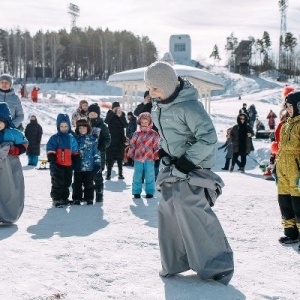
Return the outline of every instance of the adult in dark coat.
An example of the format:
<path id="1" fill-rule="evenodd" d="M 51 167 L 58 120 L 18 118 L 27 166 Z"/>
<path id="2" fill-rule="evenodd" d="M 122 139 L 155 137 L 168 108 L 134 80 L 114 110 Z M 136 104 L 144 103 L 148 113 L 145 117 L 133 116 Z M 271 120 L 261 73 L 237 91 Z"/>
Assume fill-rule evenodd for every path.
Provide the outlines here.
<path id="1" fill-rule="evenodd" d="M 134 133 L 137 129 L 137 119 L 133 114 L 132 112 L 128 112 L 127 114 L 128 126 L 126 129 L 126 138 L 127 138 L 125 151 L 124 156 L 124 166 L 133 166 L 134 162 L 132 158 L 128 158 L 127 155 L 129 148 L 129 143 Z"/>
<path id="2" fill-rule="evenodd" d="M 152 107 L 152 103 L 151 98 L 149 94 L 149 93 L 148 89 L 144 94 L 144 101 L 138 105 L 134 111 L 134 115 L 138 117 L 141 113 L 146 112 L 147 112 L 151 113 Z"/>
<path id="3" fill-rule="evenodd" d="M 92 129 L 92 135 L 98 138 L 98 150 L 100 151 L 101 159 L 101 170 L 95 172 L 94 180 L 96 195 L 96 202 L 103 202 L 103 193 L 104 189 L 103 178 L 103 172 L 105 168 L 106 156 L 106 148 L 110 145 L 111 139 L 109 131 L 107 126 L 101 117 L 101 113 L 100 106 L 96 103 L 92 103 L 88 108 L 88 119 L 90 122 Z"/>
<path id="4" fill-rule="evenodd" d="M 233 152 L 232 165 L 229 172 L 232 172 L 236 163 L 239 167 L 239 171 L 243 173 L 245 168 L 246 162 L 246 158 L 249 153 L 254 150 L 252 142 L 252 136 L 255 134 L 252 128 L 248 123 L 248 119 L 246 113 L 240 113 L 237 118 L 237 125 L 233 126 L 232 130 L 230 135 L 233 146 Z M 241 161 L 237 160 L 240 155 L 241 157 Z"/>
<path id="5" fill-rule="evenodd" d="M 108 125 L 108 127 L 111 137 L 111 141 L 110 145 L 106 151 L 107 173 L 106 180 L 111 180 L 111 172 L 115 161 L 117 161 L 118 167 L 118 179 L 124 179 L 123 172 L 123 161 L 125 145 L 126 138 L 125 137 L 125 129 L 128 125 L 126 120 L 125 113 L 121 110 L 119 102 L 114 102 L 112 105 L 112 109 L 108 111 L 104 122 Z"/>
<path id="6" fill-rule="evenodd" d="M 28 141 L 29 141 L 29 145 L 26 151 L 27 157 L 28 155 L 28 165 L 36 166 L 38 163 L 38 158 L 40 154 L 40 146 L 43 133 L 43 130 L 40 124 L 38 124 L 37 119 L 35 115 L 32 115 L 30 119 L 30 123 L 26 126 L 25 131 L 25 135 Z"/>

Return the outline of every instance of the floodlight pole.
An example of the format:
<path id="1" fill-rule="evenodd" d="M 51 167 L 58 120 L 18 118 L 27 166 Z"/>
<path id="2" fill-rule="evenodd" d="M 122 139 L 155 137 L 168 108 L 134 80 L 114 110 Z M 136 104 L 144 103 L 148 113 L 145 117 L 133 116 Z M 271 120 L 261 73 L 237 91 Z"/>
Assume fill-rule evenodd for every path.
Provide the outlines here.
<path id="1" fill-rule="evenodd" d="M 69 10 L 68 12 L 71 16 L 71 29 L 75 27 L 76 27 L 76 22 L 77 18 L 79 15 L 80 10 L 78 6 L 72 3 L 70 3 L 68 8 Z"/>

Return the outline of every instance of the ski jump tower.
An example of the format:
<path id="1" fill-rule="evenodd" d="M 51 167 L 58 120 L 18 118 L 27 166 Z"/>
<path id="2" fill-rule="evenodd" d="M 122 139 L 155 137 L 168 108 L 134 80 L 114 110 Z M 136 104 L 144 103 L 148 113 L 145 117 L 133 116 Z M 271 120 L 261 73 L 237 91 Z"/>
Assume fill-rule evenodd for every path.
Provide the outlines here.
<path id="1" fill-rule="evenodd" d="M 279 44 L 279 67 L 278 65 L 279 72 L 283 72 L 285 65 L 285 57 L 284 42 L 286 34 L 287 29 L 286 20 L 286 12 L 288 4 L 288 0 L 279 0 L 278 2 L 281 15 L 280 37 Z"/>
<path id="2" fill-rule="evenodd" d="M 75 27 L 76 27 L 76 20 L 79 15 L 79 12 L 80 10 L 78 6 L 72 3 L 70 3 L 68 9 L 69 9 L 68 12 L 71 16 L 71 29 Z"/>

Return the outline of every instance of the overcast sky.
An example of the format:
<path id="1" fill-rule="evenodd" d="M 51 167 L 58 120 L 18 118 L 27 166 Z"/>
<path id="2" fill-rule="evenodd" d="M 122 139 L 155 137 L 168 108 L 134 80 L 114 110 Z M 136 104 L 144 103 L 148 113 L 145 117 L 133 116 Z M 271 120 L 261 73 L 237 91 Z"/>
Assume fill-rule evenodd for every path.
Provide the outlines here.
<path id="1" fill-rule="evenodd" d="M 159 57 L 169 50 L 169 36 L 175 34 L 189 34 L 192 42 L 192 58 L 208 57 L 212 51 L 214 44 L 218 45 L 221 55 L 226 43 L 226 38 L 233 31 L 238 40 L 247 39 L 250 35 L 260 39 L 265 31 L 269 31 L 273 45 L 273 49 L 277 51 L 280 29 L 280 16 L 278 0 L 253 0 L 249 1 L 235 0 L 171 0 L 151 0 L 147 1 L 139 0 L 109 0 L 105 1 L 95 0 L 75 0 L 71 2 L 80 7 L 80 15 L 77 20 L 77 26 L 83 28 L 87 27 L 107 29 L 112 31 L 119 30 L 128 30 L 139 36 L 148 36 L 158 49 Z M 56 30 L 64 28 L 69 30 L 71 26 L 71 18 L 67 11 L 70 1 L 60 0 L 41 1 L 37 0 L 14 0 L 3 3 L 0 24 L 0 28 L 9 29 L 18 27 L 22 30 L 26 29 L 33 33 L 39 30 Z M 287 30 L 295 35 L 300 43 L 299 28 L 300 0 L 289 0 L 289 5 L 287 11 Z"/>

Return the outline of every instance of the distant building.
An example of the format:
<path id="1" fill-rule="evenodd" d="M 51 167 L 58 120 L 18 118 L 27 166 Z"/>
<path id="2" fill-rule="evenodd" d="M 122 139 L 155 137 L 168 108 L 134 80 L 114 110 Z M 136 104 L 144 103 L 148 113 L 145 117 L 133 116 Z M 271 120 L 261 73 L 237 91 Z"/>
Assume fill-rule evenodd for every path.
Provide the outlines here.
<path id="1" fill-rule="evenodd" d="M 189 35 L 183 35 L 171 35 L 169 41 L 169 51 L 172 55 L 174 59 L 175 63 L 186 65 L 191 65 L 191 40 Z"/>
<path id="2" fill-rule="evenodd" d="M 250 69 L 251 51 L 252 41 L 248 40 L 242 40 L 237 47 L 234 52 L 235 57 L 234 62 L 234 72 L 241 74 L 250 74 Z"/>

